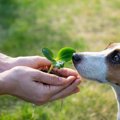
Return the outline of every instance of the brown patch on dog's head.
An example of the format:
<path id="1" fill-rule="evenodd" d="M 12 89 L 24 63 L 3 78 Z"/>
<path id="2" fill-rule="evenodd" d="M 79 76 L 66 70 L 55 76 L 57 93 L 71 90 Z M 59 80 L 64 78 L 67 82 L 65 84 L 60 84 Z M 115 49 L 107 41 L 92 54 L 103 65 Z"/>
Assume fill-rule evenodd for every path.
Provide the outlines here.
<path id="1" fill-rule="evenodd" d="M 109 45 L 110 46 L 106 49 L 112 49 L 109 54 L 108 54 L 106 58 L 106 62 L 108 66 L 107 80 L 115 84 L 120 85 L 120 43 L 116 43 Z"/>
<path id="2" fill-rule="evenodd" d="M 108 75 L 107 80 L 115 84 L 120 85 L 120 65 L 118 66 L 111 66 L 109 67 L 109 71 L 107 75 L 107 77 Z"/>

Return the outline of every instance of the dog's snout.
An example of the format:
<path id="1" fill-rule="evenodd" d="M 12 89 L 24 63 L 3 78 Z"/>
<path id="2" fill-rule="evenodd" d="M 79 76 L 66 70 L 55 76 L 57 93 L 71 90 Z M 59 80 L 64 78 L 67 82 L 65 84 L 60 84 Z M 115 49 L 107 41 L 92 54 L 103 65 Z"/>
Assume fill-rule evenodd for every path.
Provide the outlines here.
<path id="1" fill-rule="evenodd" d="M 75 53 L 74 53 L 72 57 L 73 61 L 73 62 L 77 63 L 82 61 L 82 55 Z"/>

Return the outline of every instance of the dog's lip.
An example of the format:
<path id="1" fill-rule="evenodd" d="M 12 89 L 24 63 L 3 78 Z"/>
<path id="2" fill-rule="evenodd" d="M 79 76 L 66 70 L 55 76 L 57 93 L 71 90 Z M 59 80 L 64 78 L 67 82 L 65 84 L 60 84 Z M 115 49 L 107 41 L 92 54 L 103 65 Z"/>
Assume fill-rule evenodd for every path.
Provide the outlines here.
<path id="1" fill-rule="evenodd" d="M 75 67 L 80 76 L 85 79 L 98 82 L 101 83 L 108 83 L 110 81 L 106 80 L 102 81 L 102 80 L 95 78 L 97 79 L 95 79 L 88 77 L 85 76 L 80 73 L 80 71 L 78 71 L 76 67 Z"/>

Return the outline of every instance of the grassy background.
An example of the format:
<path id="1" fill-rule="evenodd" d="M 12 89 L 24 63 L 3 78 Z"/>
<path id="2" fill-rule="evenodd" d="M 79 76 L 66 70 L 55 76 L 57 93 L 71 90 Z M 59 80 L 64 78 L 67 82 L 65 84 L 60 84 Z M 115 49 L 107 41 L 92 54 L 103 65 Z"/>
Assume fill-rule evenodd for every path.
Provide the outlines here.
<path id="1" fill-rule="evenodd" d="M 119 42 L 120 34 L 119 32 L 120 28 L 120 1 L 118 0 L 61 0 L 34 0 L 0 0 L 0 51 L 8 55 L 15 57 L 15 56 L 36 55 L 41 55 L 41 48 L 46 47 L 50 48 L 56 52 L 61 48 L 67 46 L 73 47 L 78 51 L 98 51 L 104 49 L 108 43 L 113 42 Z M 64 103 L 61 109 L 61 102 L 59 101 L 42 106 L 38 107 L 20 100 L 16 98 L 9 96 L 0 96 L 0 120 L 115 120 L 116 118 L 117 107 L 113 92 L 112 91 L 110 86 L 106 85 L 98 84 L 95 82 L 84 81 L 80 86 L 82 91 L 77 95 L 73 95 L 64 100 Z M 72 65 L 70 64 L 67 66 L 72 67 Z"/>

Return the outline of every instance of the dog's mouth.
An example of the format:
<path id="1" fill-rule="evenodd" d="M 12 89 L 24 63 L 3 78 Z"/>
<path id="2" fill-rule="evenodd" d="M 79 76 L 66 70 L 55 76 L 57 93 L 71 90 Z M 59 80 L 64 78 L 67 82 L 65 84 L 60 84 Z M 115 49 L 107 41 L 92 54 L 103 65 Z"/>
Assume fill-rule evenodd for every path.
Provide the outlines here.
<path id="1" fill-rule="evenodd" d="M 77 64 L 73 62 L 75 68 L 78 72 L 80 75 L 80 77 L 81 75 L 83 79 L 84 78 L 88 80 L 100 82 L 98 83 L 107 83 L 108 81 L 104 78 L 100 77 L 102 76 L 98 74 L 100 73 L 96 74 L 98 73 L 94 70 L 94 66 L 93 69 L 91 66 L 90 68 L 86 67 L 81 64 Z M 94 73 L 94 71 L 95 71 L 95 72 Z"/>

